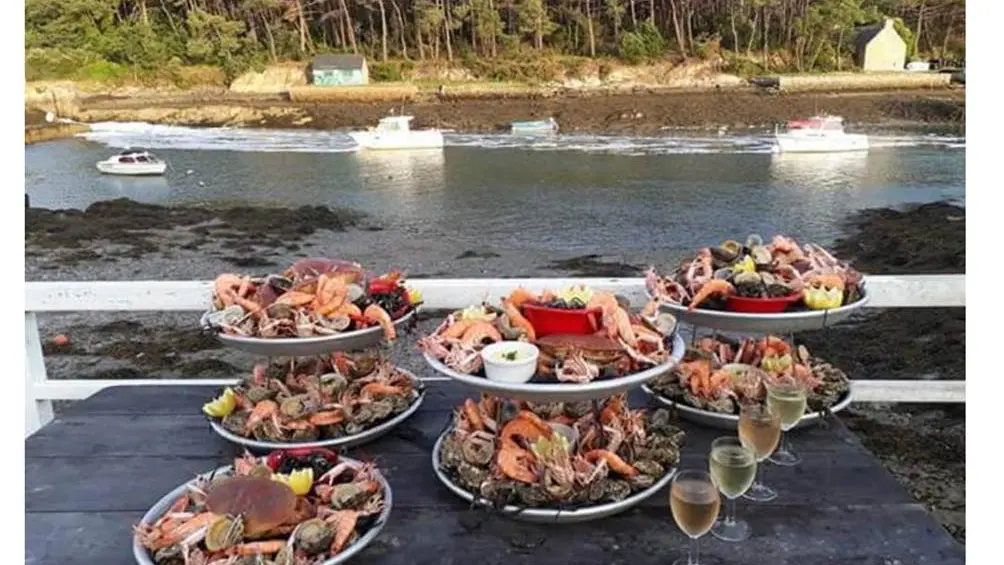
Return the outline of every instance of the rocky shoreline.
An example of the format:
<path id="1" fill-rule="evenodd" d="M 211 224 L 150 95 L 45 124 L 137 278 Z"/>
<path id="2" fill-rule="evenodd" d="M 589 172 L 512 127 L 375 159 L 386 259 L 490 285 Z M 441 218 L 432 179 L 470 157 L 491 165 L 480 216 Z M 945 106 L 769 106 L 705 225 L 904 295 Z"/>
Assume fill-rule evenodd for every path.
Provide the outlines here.
<path id="1" fill-rule="evenodd" d="M 374 242 L 382 237 L 376 220 L 352 211 L 313 207 L 294 210 L 247 207 L 220 209 L 148 205 L 122 199 L 94 204 L 85 211 L 26 209 L 26 280 L 193 279 L 228 270 L 262 272 L 306 255 L 329 254 L 332 247 L 351 257 L 354 249 L 367 249 L 377 270 L 394 265 Z M 85 314 L 39 317 L 43 342 L 60 333 L 71 337 L 68 345 L 45 345 L 47 369 L 51 378 L 143 378 L 230 377 L 245 372 L 254 360 L 251 356 L 225 349 L 195 327 L 190 313 Z M 965 543 L 965 405 L 901 405 L 855 404 L 840 416 L 916 498 L 935 512 L 944 525 L 960 542 Z M 796 337 L 815 354 L 836 364 L 856 379 L 965 379 L 965 310 L 961 308 L 870 310 L 847 325 Z M 847 237 L 834 245 L 837 254 L 851 258 L 862 272 L 877 274 L 965 273 L 965 208 L 939 202 L 904 210 L 867 210 L 847 220 Z M 638 276 L 641 265 L 589 255 L 558 260 L 543 254 L 533 266 L 521 265 L 520 276 Z M 470 250 L 457 257 L 421 259 L 417 248 L 411 276 L 501 276 L 481 271 L 477 264 L 482 251 Z M 392 354 L 407 366 L 422 367 L 410 337 L 395 343 Z M 423 319 L 417 333 L 430 332 L 439 320 Z M 504 258 L 496 258 L 500 268 L 517 269 Z"/>
<path id="2" fill-rule="evenodd" d="M 822 112 L 841 115 L 851 124 L 945 124 L 965 128 L 965 92 L 956 88 L 917 90 L 835 92 L 776 92 L 736 88 L 719 90 L 641 89 L 631 92 L 567 92 L 552 96 L 534 92 L 487 94 L 476 96 L 426 95 L 410 100 L 334 100 L 322 102 L 294 102 L 281 95 L 239 95 L 231 93 L 181 93 L 159 96 L 88 96 L 61 103 L 58 115 L 82 122 L 131 121 L 176 125 L 322 129 L 357 128 L 374 125 L 378 119 L 394 112 L 415 115 L 414 127 L 433 127 L 475 133 L 507 130 L 509 122 L 556 117 L 564 132 L 654 135 L 671 128 L 741 128 L 761 127 Z"/>

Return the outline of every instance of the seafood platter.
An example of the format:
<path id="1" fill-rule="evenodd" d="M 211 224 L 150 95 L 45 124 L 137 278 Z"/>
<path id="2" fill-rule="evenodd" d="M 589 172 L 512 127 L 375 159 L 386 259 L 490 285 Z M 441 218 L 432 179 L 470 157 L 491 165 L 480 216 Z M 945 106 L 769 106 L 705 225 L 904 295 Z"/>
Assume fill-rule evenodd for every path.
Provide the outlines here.
<path id="1" fill-rule="evenodd" d="M 863 275 L 817 244 L 800 244 L 792 238 L 777 234 L 768 244 L 755 233 L 742 242 L 727 240 L 716 246 L 699 249 L 695 256 L 686 259 L 669 275 L 661 275 L 653 268 L 647 273 L 645 282 L 648 295 L 658 301 L 662 308 L 679 316 L 681 320 L 696 326 L 726 331 L 773 332 L 778 333 L 820 329 L 843 320 L 868 302 Z"/>
<path id="2" fill-rule="evenodd" d="M 331 259 L 310 258 L 297 261 L 282 273 L 258 277 L 233 274 L 220 274 L 213 283 L 212 308 L 202 316 L 202 326 L 229 347 L 264 356 L 306 356 L 362 349 L 377 345 L 383 340 L 393 341 L 397 335 L 397 327 L 412 320 L 420 300 L 418 294 L 404 287 L 401 273 L 394 272 L 375 277 L 370 277 L 358 263 Z"/>
<path id="3" fill-rule="evenodd" d="M 222 389 L 215 398 L 202 407 L 215 432 L 229 441 L 258 451 L 300 447 L 352 447 L 374 440 L 388 432 L 417 411 L 425 397 L 423 385 L 415 375 L 384 360 L 377 354 L 336 352 L 324 357 L 278 359 L 269 364 L 256 364 L 250 375 L 235 386 Z"/>
<path id="4" fill-rule="evenodd" d="M 381 473 L 371 465 L 343 457 L 324 449 L 274 451 L 267 456 L 258 458 L 247 454 L 234 460 L 234 465 L 219 468 L 178 487 L 155 504 L 134 528 L 133 553 L 139 565 L 185 565 L 199 563 L 298 565 L 334 565 L 345 562 L 373 541 L 387 522 L 392 506 L 391 489 Z"/>
<path id="5" fill-rule="evenodd" d="M 785 340 L 770 336 L 759 340 L 753 339 L 733 340 L 719 336 L 699 338 L 696 346 L 689 348 L 683 362 L 670 371 L 643 385 L 643 390 L 659 402 L 676 409 L 681 418 L 704 425 L 733 430 L 738 426 L 740 404 L 747 402 L 763 402 L 766 396 L 765 384 L 772 378 L 791 377 L 805 384 L 807 393 L 806 413 L 795 427 L 814 422 L 826 414 L 839 412 L 848 406 L 852 399 L 850 380 L 843 371 L 816 357 L 812 357 L 805 345 L 794 347 Z"/>
<path id="6" fill-rule="evenodd" d="M 433 468 L 439 478 L 452 492 L 473 504 L 498 510 L 515 519 L 532 522 L 559 523 L 583 522 L 611 516 L 633 507 L 656 493 L 671 481 L 679 461 L 684 432 L 671 424 L 669 410 L 628 410 L 625 395 L 612 396 L 598 406 L 591 402 L 514 402 L 483 394 L 479 402 L 469 398 L 456 411 L 452 427 L 437 440 L 432 453 Z"/>
<path id="7" fill-rule="evenodd" d="M 610 293 L 591 290 L 582 286 L 573 286 L 558 292 L 547 290 L 538 295 L 519 287 L 495 305 L 488 302 L 451 313 L 433 333 L 422 338 L 418 344 L 427 362 L 436 370 L 481 392 L 521 400 L 571 402 L 608 397 L 631 389 L 667 371 L 681 359 L 685 350 L 684 342 L 677 334 L 677 322 L 673 315 L 659 312 L 658 302 L 652 301 L 638 313 L 630 313 L 630 304 Z"/>

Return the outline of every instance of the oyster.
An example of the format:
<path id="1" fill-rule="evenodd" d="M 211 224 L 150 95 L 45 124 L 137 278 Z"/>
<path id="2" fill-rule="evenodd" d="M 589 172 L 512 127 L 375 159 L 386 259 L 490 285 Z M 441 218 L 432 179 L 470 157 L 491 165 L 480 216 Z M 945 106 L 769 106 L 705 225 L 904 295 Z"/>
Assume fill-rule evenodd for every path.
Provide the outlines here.
<path id="1" fill-rule="evenodd" d="M 506 479 L 501 480 L 497 479 L 488 479 L 483 482 L 480 487 L 480 495 L 496 506 L 502 506 L 511 503 L 516 499 L 517 483 L 513 481 Z"/>
<path id="2" fill-rule="evenodd" d="M 246 392 L 245 395 L 254 405 L 264 400 L 275 398 L 277 391 L 264 387 L 254 386 L 250 386 Z"/>
<path id="3" fill-rule="evenodd" d="M 243 520 L 238 516 L 228 516 L 219 517 L 209 525 L 204 542 L 209 551 L 214 552 L 229 548 L 237 544 L 243 539 L 244 531 L 244 527 Z"/>
<path id="4" fill-rule="evenodd" d="M 333 539 L 334 534 L 330 527 L 321 519 L 315 518 L 306 521 L 298 525 L 293 534 L 294 540 L 294 546 L 312 555 L 317 555 L 327 552 Z"/>
<path id="5" fill-rule="evenodd" d="M 457 468 L 457 473 L 460 484 L 463 488 L 471 490 L 478 490 L 487 477 L 489 473 L 487 469 L 473 465 L 463 460 Z"/>
<path id="6" fill-rule="evenodd" d="M 307 395 L 297 395 L 284 399 L 280 405 L 280 413 L 284 416 L 291 419 L 298 419 L 306 416 L 316 410 L 317 406 L 315 402 Z"/>
<path id="7" fill-rule="evenodd" d="M 245 435 L 245 429 L 247 420 L 250 413 L 246 411 L 241 412 L 234 412 L 222 419 L 221 423 L 222 427 L 231 433 L 242 436 Z"/>
<path id="8" fill-rule="evenodd" d="M 342 509 L 349 509 L 361 505 L 365 500 L 371 496 L 371 491 L 359 484 L 355 483 L 344 483 L 334 485 L 331 494 L 331 507 L 337 510 Z"/>
<path id="9" fill-rule="evenodd" d="M 348 386 L 348 381 L 346 377 L 337 373 L 327 373 L 320 376 L 321 389 L 323 393 L 335 397 L 339 396 Z"/>

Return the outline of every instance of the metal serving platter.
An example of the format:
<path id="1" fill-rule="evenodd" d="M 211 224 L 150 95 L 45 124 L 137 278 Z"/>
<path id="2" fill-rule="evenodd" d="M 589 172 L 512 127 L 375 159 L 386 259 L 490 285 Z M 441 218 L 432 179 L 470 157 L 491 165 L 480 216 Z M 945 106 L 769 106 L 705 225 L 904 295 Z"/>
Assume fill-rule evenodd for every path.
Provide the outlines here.
<path id="1" fill-rule="evenodd" d="M 266 338 L 235 336 L 223 333 L 215 328 L 213 330 L 220 342 L 229 347 L 253 354 L 272 357 L 283 356 L 304 356 L 321 355 L 337 351 L 352 351 L 364 349 L 378 345 L 383 340 L 383 329 L 379 326 L 373 326 L 365 329 L 325 336 L 318 336 L 299 338 Z M 392 323 L 397 327 L 411 319 L 416 314 L 414 309 Z M 210 328 L 207 318 L 212 312 L 207 311 L 201 318 L 201 327 Z"/>
<path id="2" fill-rule="evenodd" d="M 413 373 L 397 366 L 399 371 L 406 374 L 415 384 L 415 390 L 418 396 L 407 409 L 394 417 L 378 425 L 353 435 L 308 442 L 268 442 L 241 436 L 232 433 L 227 430 L 214 418 L 209 419 L 210 425 L 217 434 L 229 441 L 246 447 L 257 452 L 267 452 L 272 450 L 310 448 L 350 448 L 371 442 L 381 437 L 406 420 L 418 410 L 423 403 L 426 393 L 423 383 Z"/>
<path id="3" fill-rule="evenodd" d="M 828 310 L 813 310 L 767 314 L 744 313 L 703 309 L 688 310 L 687 306 L 660 301 L 660 310 L 676 315 L 679 320 L 696 327 L 726 331 L 752 333 L 770 333 L 781 334 L 817 330 L 836 324 L 845 320 L 853 313 L 867 304 L 870 296 L 862 288 L 862 297 L 854 303 Z"/>
<path id="4" fill-rule="evenodd" d="M 719 413 L 697 408 L 682 402 L 676 402 L 661 395 L 646 385 L 642 385 L 642 390 L 662 405 L 676 410 L 682 419 L 698 424 L 716 428 L 735 431 L 738 427 L 739 415 Z M 793 429 L 798 429 L 817 422 L 822 418 L 822 412 L 809 412 L 802 416 Z M 830 408 L 830 412 L 837 413 L 848 407 L 853 399 L 852 391 L 848 391 L 843 398 Z"/>
<path id="5" fill-rule="evenodd" d="M 542 509 L 531 509 L 508 505 L 500 510 L 501 514 L 519 521 L 538 523 L 564 524 L 585 522 L 609 517 L 623 512 L 637 505 L 655 494 L 668 485 L 677 471 L 677 467 L 672 467 L 666 474 L 650 487 L 621 501 L 570 510 Z M 474 494 L 462 488 L 451 480 L 441 468 L 439 455 L 442 443 L 448 434 L 452 432 L 452 428 L 441 434 L 433 448 L 432 455 L 433 469 L 440 481 L 456 495 L 471 503 L 486 507 L 492 506 L 489 502 L 480 498 L 476 501 Z"/>
<path id="6" fill-rule="evenodd" d="M 538 402 L 573 402 L 606 398 L 635 388 L 639 385 L 665 373 L 675 367 L 682 359 L 686 349 L 684 341 L 675 333 L 672 338 L 672 348 L 670 358 L 664 363 L 637 373 L 613 379 L 608 379 L 579 384 L 571 383 L 509 383 L 489 380 L 485 377 L 460 373 L 448 367 L 440 361 L 426 353 L 424 355 L 426 361 L 435 370 L 455 380 L 465 384 L 481 392 L 500 397 Z"/>
<path id="7" fill-rule="evenodd" d="M 372 542 L 377 537 L 388 521 L 392 507 L 392 491 L 387 481 L 379 471 L 375 471 L 374 476 L 381 486 L 384 499 L 384 508 L 371 528 L 363 535 L 337 555 L 322 562 L 321 565 L 336 565 L 346 562 Z M 180 485 L 158 501 L 142 518 L 141 524 L 152 524 L 169 510 L 172 504 L 185 493 L 187 485 L 194 480 Z M 132 544 L 135 561 L 140 565 L 156 565 L 148 551 L 139 542 L 134 535 Z M 200 476 L 206 477 L 229 473 L 233 467 L 228 465 L 218 468 L 214 471 Z M 362 466 L 362 462 L 346 457 L 339 456 L 339 461 L 348 463 L 357 467 Z"/>

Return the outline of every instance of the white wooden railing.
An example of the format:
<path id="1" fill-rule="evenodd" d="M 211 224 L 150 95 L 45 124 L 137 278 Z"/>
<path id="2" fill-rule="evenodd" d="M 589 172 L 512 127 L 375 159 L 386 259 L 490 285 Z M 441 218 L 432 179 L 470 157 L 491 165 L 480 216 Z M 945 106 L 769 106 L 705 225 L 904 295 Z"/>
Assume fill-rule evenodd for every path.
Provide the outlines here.
<path id="1" fill-rule="evenodd" d="M 203 312 L 210 302 L 211 281 L 116 281 L 112 282 L 26 282 L 25 314 L 26 366 L 26 437 L 52 420 L 52 400 L 79 400 L 107 387 L 150 385 L 173 386 L 211 385 L 218 386 L 235 383 L 235 379 L 47 380 L 36 313 L 96 311 L 180 311 Z M 422 291 L 426 309 L 459 309 L 491 297 L 501 297 L 520 285 L 537 291 L 574 284 L 585 284 L 592 288 L 612 291 L 624 295 L 635 304 L 646 301 L 643 278 L 597 278 L 593 279 L 409 279 L 408 285 Z M 868 308 L 965 307 L 965 275 L 913 275 L 909 276 L 868 276 L 867 285 L 871 296 Z M 965 381 L 855 380 L 852 384 L 856 402 L 965 402 Z M 426 380 L 441 380 L 437 376 Z"/>

